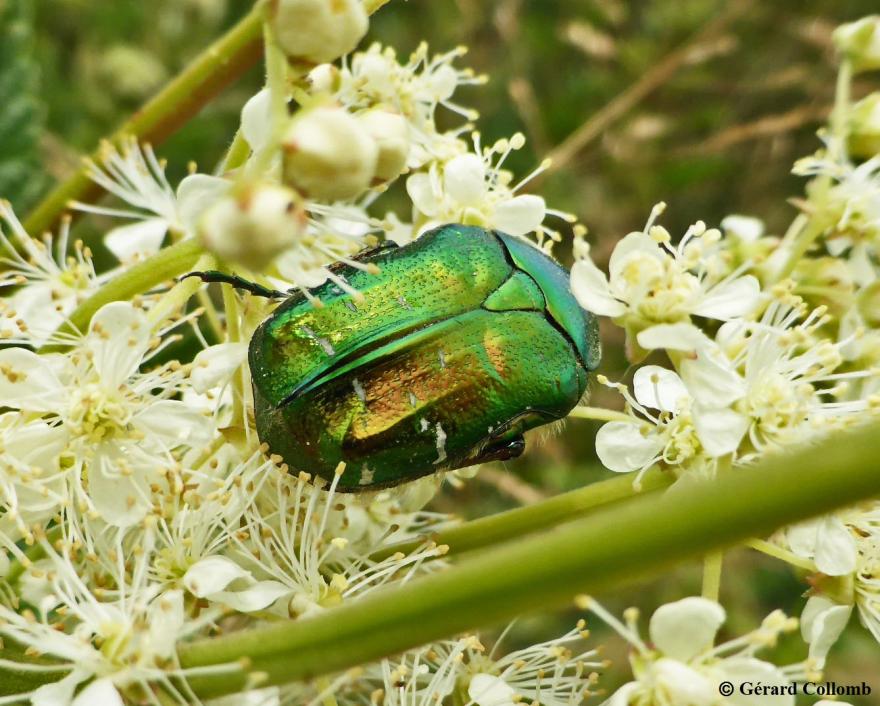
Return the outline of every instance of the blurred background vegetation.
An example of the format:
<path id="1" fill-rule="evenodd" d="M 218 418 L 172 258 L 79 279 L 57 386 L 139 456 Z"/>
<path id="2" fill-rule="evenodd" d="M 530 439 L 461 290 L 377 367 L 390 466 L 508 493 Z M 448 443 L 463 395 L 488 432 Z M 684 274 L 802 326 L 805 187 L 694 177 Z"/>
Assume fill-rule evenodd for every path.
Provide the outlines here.
<path id="1" fill-rule="evenodd" d="M 770 232 L 782 231 L 795 213 L 787 199 L 798 195 L 802 184 L 789 173 L 793 160 L 818 148 L 816 133 L 831 105 L 836 67 L 829 37 L 834 26 L 877 10 L 873 0 L 728 0 L 565 0 L 481 2 L 477 0 L 394 0 L 374 18 L 369 39 L 393 45 L 404 56 L 425 38 L 439 52 L 463 43 L 472 50 L 464 62 L 491 77 L 488 86 L 464 90 L 457 99 L 480 110 L 479 127 L 487 142 L 522 130 L 530 143 L 509 161 L 516 173 L 525 174 L 550 153 L 556 166 L 535 185 L 551 206 L 574 212 L 587 227 L 600 260 L 621 236 L 643 224 L 653 204 L 663 199 L 669 207 L 661 222 L 675 235 L 699 218 L 714 226 L 728 213 L 746 213 L 764 219 Z M 100 139 L 250 7 L 250 0 L 113 0 L 0 0 L 0 191 L 23 216 L 53 182 L 70 174 Z M 439 500 L 442 509 L 466 516 L 481 515 L 605 477 L 591 449 L 596 425 L 573 419 L 563 432 L 532 447 L 523 459 L 483 473 L 460 489 L 450 488 Z M 726 563 L 721 600 L 731 609 L 726 635 L 749 631 L 773 607 L 799 614 L 806 584 L 782 566 L 747 551 L 733 551 Z M 257 66 L 157 151 L 166 158 L 172 184 L 185 173 L 190 161 L 210 171 L 230 141 L 243 103 L 261 84 L 261 69 Z M 845 639 L 833 649 L 828 677 L 842 683 L 867 681 L 880 693 L 880 648 L 853 619 Z M 616 612 L 633 603 L 648 613 L 661 602 L 699 591 L 700 568 L 692 565 L 648 586 L 600 597 Z M 516 642 L 541 638 L 562 630 L 574 615 L 522 619 L 511 639 Z M 618 380 L 627 374 L 620 338 L 611 326 L 603 326 L 605 357 L 601 371 Z M 594 620 L 596 640 L 608 642 L 608 657 L 625 660 L 625 650 Z M 801 659 L 804 645 L 794 635 L 778 647 L 783 660 Z M 878 88 L 875 74 L 857 77 L 855 98 Z M 93 244 L 101 223 L 83 221 L 77 234 Z M 610 406 L 620 402 L 597 388 L 593 402 Z M 613 669 L 602 685 L 612 689 L 624 673 Z M 563 262 L 570 257 L 565 243 L 556 252 Z M 858 703 L 880 704 L 876 695 Z"/>

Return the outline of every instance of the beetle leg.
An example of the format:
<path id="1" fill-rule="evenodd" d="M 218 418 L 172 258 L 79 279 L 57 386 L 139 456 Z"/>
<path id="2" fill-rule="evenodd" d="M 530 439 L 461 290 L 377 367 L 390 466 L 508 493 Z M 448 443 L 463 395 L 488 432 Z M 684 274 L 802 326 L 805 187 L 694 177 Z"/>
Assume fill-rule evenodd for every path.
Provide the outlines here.
<path id="1" fill-rule="evenodd" d="M 289 297 L 290 293 L 271 289 L 245 279 L 237 275 L 231 275 L 216 271 L 194 271 L 181 276 L 178 281 L 191 277 L 199 277 L 203 282 L 210 283 L 221 283 L 228 284 L 237 289 L 246 291 L 256 296 L 272 299 L 285 299 Z"/>
<path id="2" fill-rule="evenodd" d="M 525 440 L 521 434 L 511 439 L 510 438 L 493 440 L 488 445 L 481 449 L 478 455 L 468 462 L 473 464 L 484 463 L 491 461 L 503 461 L 519 457 L 525 449 Z"/>

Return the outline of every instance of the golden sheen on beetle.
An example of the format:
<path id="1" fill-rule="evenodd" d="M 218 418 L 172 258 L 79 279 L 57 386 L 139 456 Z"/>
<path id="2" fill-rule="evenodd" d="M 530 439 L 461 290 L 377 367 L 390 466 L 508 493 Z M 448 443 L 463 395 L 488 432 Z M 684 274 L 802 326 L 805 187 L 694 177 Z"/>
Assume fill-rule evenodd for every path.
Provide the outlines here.
<path id="1" fill-rule="evenodd" d="M 259 295 L 286 298 L 252 336 L 248 350 L 258 435 L 295 472 L 304 471 L 332 480 L 339 462 L 346 464 L 337 486 L 340 491 L 370 490 L 395 485 L 432 473 L 519 456 L 525 448 L 524 431 L 565 417 L 586 391 L 589 373 L 598 365 L 600 353 L 596 320 L 579 306 L 570 290 L 568 273 L 551 258 L 520 238 L 478 227 L 450 224 L 433 230 L 401 248 L 391 242 L 358 255 L 356 260 L 378 266 L 379 275 L 338 263 L 332 269 L 363 295 L 357 299 L 330 281 L 310 291 L 324 306 L 316 306 L 301 293 L 279 293 L 222 273 L 192 273 L 207 281 L 222 281 Z"/>

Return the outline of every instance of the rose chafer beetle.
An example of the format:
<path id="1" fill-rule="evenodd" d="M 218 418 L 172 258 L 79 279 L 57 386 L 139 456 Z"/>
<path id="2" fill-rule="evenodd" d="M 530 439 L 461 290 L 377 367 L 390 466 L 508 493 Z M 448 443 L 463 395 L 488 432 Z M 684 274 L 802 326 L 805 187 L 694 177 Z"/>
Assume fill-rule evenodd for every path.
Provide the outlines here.
<path id="1" fill-rule="evenodd" d="M 579 306 L 571 292 L 567 272 L 549 257 L 517 237 L 472 226 L 444 225 L 399 248 L 390 242 L 356 256 L 360 262 L 376 264 L 379 275 L 341 264 L 332 269 L 363 296 L 357 300 L 330 281 L 310 291 L 324 306 L 316 306 L 301 293 L 280 293 L 219 273 L 191 273 L 205 280 L 226 282 L 259 295 L 286 298 L 251 337 L 249 355 L 258 436 L 293 469 L 332 479 L 339 462 L 346 462 L 337 490 L 354 491 L 392 486 L 427 474 L 520 456 L 525 446 L 522 432 L 565 417 L 581 398 L 600 355 L 596 320 Z"/>

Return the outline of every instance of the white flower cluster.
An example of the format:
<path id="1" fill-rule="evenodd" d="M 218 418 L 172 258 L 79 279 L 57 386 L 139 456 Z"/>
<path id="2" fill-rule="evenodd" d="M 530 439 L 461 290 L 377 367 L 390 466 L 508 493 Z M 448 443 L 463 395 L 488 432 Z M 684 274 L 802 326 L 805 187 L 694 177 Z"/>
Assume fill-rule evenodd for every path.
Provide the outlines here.
<path id="1" fill-rule="evenodd" d="M 677 477 L 709 478 L 783 449 L 813 443 L 832 430 L 854 426 L 876 417 L 880 408 L 880 268 L 880 157 L 871 136 L 877 134 L 876 93 L 851 106 L 844 88 L 820 153 L 796 162 L 794 173 L 810 177 L 805 198 L 796 202 L 801 211 L 783 237 L 767 235 L 759 219 L 737 215 L 725 218 L 718 230 L 697 222 L 674 244 L 670 234 L 654 222 L 665 206 L 656 207 L 644 229 L 621 238 L 610 256 L 607 275 L 592 261 L 587 243 L 579 242 L 571 278 L 572 290 L 585 310 L 610 318 L 625 331 L 627 356 L 634 364 L 662 352 L 669 365 L 647 364 L 635 369 L 630 387 L 599 376 L 600 382 L 618 391 L 624 400 L 622 413 L 584 408 L 577 415 L 607 420 L 597 434 L 596 447 L 600 461 L 613 472 L 636 472 L 636 485 L 648 469 L 659 467 Z M 767 551 L 815 574 L 801 628 L 818 669 L 856 607 L 863 623 L 880 642 L 880 503 L 868 503 L 792 527 L 774 536 Z M 880 18 L 873 17 L 839 28 L 834 37 L 844 61 L 844 73 L 878 68 Z M 685 703 L 684 696 L 669 703 Z"/>

